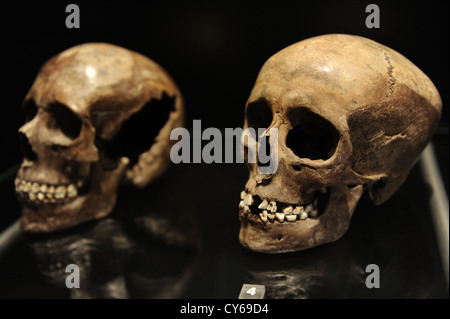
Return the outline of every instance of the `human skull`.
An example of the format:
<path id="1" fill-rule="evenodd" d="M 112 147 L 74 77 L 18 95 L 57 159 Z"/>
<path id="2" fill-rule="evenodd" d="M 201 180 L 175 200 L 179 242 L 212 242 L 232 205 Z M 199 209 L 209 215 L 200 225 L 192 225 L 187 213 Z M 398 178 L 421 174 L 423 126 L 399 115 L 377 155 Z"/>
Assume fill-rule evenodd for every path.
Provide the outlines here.
<path id="1" fill-rule="evenodd" d="M 26 123 L 18 130 L 24 153 L 24 159 L 15 180 L 16 192 L 22 207 L 21 228 L 29 232 L 47 232 L 75 225 L 88 220 L 104 217 L 112 211 L 116 201 L 116 192 L 121 182 L 142 188 L 164 172 L 168 165 L 171 145 L 169 135 L 173 128 L 183 125 L 184 117 L 183 98 L 175 83 L 162 67 L 142 55 L 114 45 L 103 43 L 89 43 L 73 47 L 57 55 L 44 64 L 24 101 Z"/>
<path id="2" fill-rule="evenodd" d="M 367 191 L 374 204 L 378 205 L 390 198 L 403 182 L 432 135 L 439 121 L 442 104 L 439 94 L 430 79 L 406 58 L 394 50 L 370 40 L 357 36 L 335 34 L 315 37 L 294 44 L 273 55 L 261 69 L 246 105 L 244 128 L 267 128 L 266 135 L 270 135 L 269 127 L 278 129 L 278 169 L 272 174 L 261 174 L 257 163 L 248 163 L 250 176 L 241 195 L 239 214 L 241 225 L 239 236 L 242 245 L 252 250 L 269 253 L 276 253 L 302 250 L 337 240 L 347 231 L 352 214 L 363 192 Z M 247 138 L 243 147 L 250 147 Z"/>

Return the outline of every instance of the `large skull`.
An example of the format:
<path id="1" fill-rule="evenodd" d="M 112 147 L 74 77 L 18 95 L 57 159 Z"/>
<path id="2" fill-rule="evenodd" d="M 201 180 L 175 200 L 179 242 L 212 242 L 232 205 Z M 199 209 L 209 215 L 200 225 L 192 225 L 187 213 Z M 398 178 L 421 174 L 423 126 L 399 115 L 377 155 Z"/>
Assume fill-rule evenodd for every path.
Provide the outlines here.
<path id="1" fill-rule="evenodd" d="M 244 128 L 278 128 L 278 168 L 274 174 L 266 175 L 260 174 L 258 164 L 248 163 L 250 177 L 241 195 L 240 214 L 241 227 L 239 237 L 243 246 L 256 251 L 274 253 L 302 250 L 337 240 L 346 232 L 356 205 L 363 192 L 367 191 L 374 204 L 381 204 L 391 196 L 405 180 L 408 174 L 436 128 L 441 112 L 441 99 L 434 85 L 426 75 L 402 55 L 389 48 L 362 37 L 336 34 L 316 37 L 291 45 L 271 57 L 262 67 L 246 105 Z M 247 138 L 243 145 L 249 147 Z"/>
<path id="2" fill-rule="evenodd" d="M 158 64 L 140 54 L 110 44 L 93 43 L 73 47 L 50 59 L 41 69 L 24 102 L 27 121 L 20 129 L 19 133 L 24 151 L 24 159 L 15 181 L 17 195 L 23 206 L 21 224 L 23 230 L 31 232 L 46 232 L 68 227 L 89 220 L 103 217 L 111 212 L 115 204 L 117 190 L 122 181 L 141 188 L 163 173 L 169 163 L 171 142 L 168 137 L 173 128 L 183 125 L 184 109 L 182 95 L 173 80 Z"/>

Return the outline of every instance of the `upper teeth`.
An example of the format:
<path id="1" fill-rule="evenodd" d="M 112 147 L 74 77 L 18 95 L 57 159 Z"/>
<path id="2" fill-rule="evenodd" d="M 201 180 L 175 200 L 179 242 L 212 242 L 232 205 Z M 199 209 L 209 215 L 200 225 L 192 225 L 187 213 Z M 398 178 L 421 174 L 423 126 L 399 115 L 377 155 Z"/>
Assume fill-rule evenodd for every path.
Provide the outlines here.
<path id="1" fill-rule="evenodd" d="M 244 203 L 249 206 L 253 204 L 253 198 L 251 194 L 247 194 L 244 198 Z"/>
<path id="2" fill-rule="evenodd" d="M 309 217 L 318 217 L 318 203 L 317 199 L 311 203 L 304 205 L 290 205 L 285 207 L 280 211 L 279 207 L 284 205 L 273 200 L 263 199 L 257 208 L 261 211 L 258 214 L 260 218 L 264 223 L 268 221 L 272 222 L 276 221 L 280 223 L 286 222 L 294 222 L 297 220 L 303 220 Z M 241 200 L 238 207 L 245 213 L 250 213 L 251 211 L 250 206 L 254 204 L 254 199 L 252 195 L 242 191 L 240 195 Z"/>
<path id="3" fill-rule="evenodd" d="M 277 207 L 276 202 L 272 201 L 268 204 L 267 209 L 267 210 L 272 211 L 270 212 L 275 213 L 277 209 Z"/>
<path id="4" fill-rule="evenodd" d="M 265 198 L 258 207 L 260 209 L 264 210 L 266 209 L 268 205 L 268 202 Z"/>
<path id="5" fill-rule="evenodd" d="M 55 202 L 57 199 L 74 198 L 78 196 L 78 188 L 74 184 L 56 185 L 40 184 L 36 182 L 32 182 L 23 180 L 16 178 L 15 180 L 16 192 L 20 192 L 26 196 L 32 201 L 49 202 Z"/>

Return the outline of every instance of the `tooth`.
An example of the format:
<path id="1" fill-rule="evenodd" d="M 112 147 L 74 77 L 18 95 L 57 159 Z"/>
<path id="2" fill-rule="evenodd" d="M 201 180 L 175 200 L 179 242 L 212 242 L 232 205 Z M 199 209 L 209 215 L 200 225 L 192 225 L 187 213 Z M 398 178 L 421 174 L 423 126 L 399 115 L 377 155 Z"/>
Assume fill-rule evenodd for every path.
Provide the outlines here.
<path id="1" fill-rule="evenodd" d="M 317 209 L 313 209 L 309 214 L 310 217 L 317 217 L 318 215 L 318 211 Z"/>
<path id="2" fill-rule="evenodd" d="M 308 213 L 311 211 L 312 211 L 313 207 L 313 205 L 312 204 L 308 204 L 305 208 L 305 212 Z"/>
<path id="3" fill-rule="evenodd" d="M 69 197 L 71 197 L 72 198 L 77 196 L 78 194 L 77 188 L 74 186 L 76 185 L 70 184 L 67 189 L 68 198 Z"/>
<path id="4" fill-rule="evenodd" d="M 303 211 L 304 213 L 304 207 L 302 206 L 298 206 L 293 209 L 293 214 L 298 215 L 302 213 Z"/>
<path id="5" fill-rule="evenodd" d="M 24 185 L 23 190 L 25 192 L 29 192 L 31 189 L 31 184 L 32 183 L 28 182 Z"/>
<path id="6" fill-rule="evenodd" d="M 48 193 L 53 194 L 55 191 L 55 186 L 52 185 L 48 187 L 47 192 Z"/>
<path id="7" fill-rule="evenodd" d="M 42 184 L 39 189 L 41 191 L 39 192 L 45 193 L 47 192 L 48 186 L 46 184 Z"/>
<path id="8" fill-rule="evenodd" d="M 263 210 L 267 209 L 268 203 L 268 202 L 265 198 L 260 205 L 259 204 L 258 208 Z"/>
<path id="9" fill-rule="evenodd" d="M 293 209 L 292 206 L 287 206 L 289 207 L 286 207 L 281 211 L 285 214 L 291 214 L 293 213 Z"/>
<path id="10" fill-rule="evenodd" d="M 284 223 L 285 215 L 282 213 L 275 213 L 275 216 L 278 221 L 282 223 L 283 221 Z"/>
<path id="11" fill-rule="evenodd" d="M 301 220 L 305 220 L 308 216 L 308 213 L 304 212 L 300 213 L 299 217 Z"/>
<path id="12" fill-rule="evenodd" d="M 275 214 L 273 213 L 268 213 L 267 216 L 269 220 L 273 221 L 275 217 Z"/>
<path id="13" fill-rule="evenodd" d="M 38 193 L 37 194 L 37 198 L 42 201 L 45 197 L 46 196 L 42 193 L 40 192 Z"/>
<path id="14" fill-rule="evenodd" d="M 20 182 L 20 181 L 17 177 L 14 182 L 15 186 L 19 186 Z"/>
<path id="15" fill-rule="evenodd" d="M 292 222 L 296 221 L 297 217 L 297 215 L 286 215 L 285 217 L 287 221 Z"/>
<path id="16" fill-rule="evenodd" d="M 46 197 L 50 199 L 54 198 L 53 197 L 53 193 L 46 193 Z"/>
<path id="17" fill-rule="evenodd" d="M 244 209 L 245 205 L 246 206 L 243 200 L 242 199 L 239 203 L 239 209 Z"/>
<path id="18" fill-rule="evenodd" d="M 254 201 L 252 196 L 251 194 L 247 194 L 244 199 L 244 203 L 249 206 L 253 204 Z"/>
<path id="19" fill-rule="evenodd" d="M 64 198 L 66 195 L 66 187 L 64 186 L 58 186 L 55 191 L 55 198 L 60 199 Z"/>
<path id="20" fill-rule="evenodd" d="M 82 182 L 81 180 L 77 182 L 77 187 L 80 188 L 83 186 L 83 180 Z"/>
<path id="21" fill-rule="evenodd" d="M 30 192 L 29 191 L 28 196 L 30 200 L 36 200 L 36 194 L 34 193 Z"/>
<path id="22" fill-rule="evenodd" d="M 243 200 L 247 194 L 245 191 L 242 191 L 240 194 L 240 199 L 242 199 Z"/>
<path id="23" fill-rule="evenodd" d="M 271 209 L 271 212 L 275 213 L 277 209 L 277 208 L 275 201 Z"/>
<path id="24" fill-rule="evenodd" d="M 277 209 L 276 202 L 274 201 L 272 201 L 268 204 L 267 209 L 267 210 L 272 211 L 270 212 L 275 213 Z"/>
<path id="25" fill-rule="evenodd" d="M 33 183 L 31 186 L 31 192 L 36 193 L 38 193 L 40 188 L 40 185 L 37 183 Z"/>
<path id="26" fill-rule="evenodd" d="M 268 218 L 268 214 L 266 210 L 263 211 L 263 212 L 259 214 L 260 217 L 263 222 L 267 222 Z"/>

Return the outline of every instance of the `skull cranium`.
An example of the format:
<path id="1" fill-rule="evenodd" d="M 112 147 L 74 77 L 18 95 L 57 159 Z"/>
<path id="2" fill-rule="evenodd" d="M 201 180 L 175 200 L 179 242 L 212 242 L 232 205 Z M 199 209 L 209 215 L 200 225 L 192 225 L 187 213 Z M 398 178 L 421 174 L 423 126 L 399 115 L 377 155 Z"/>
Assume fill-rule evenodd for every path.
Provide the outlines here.
<path id="1" fill-rule="evenodd" d="M 244 128 L 278 128 L 278 169 L 274 174 L 264 175 L 259 173 L 258 164 L 248 163 L 250 177 L 241 195 L 240 214 L 241 227 L 239 237 L 243 246 L 256 251 L 274 253 L 302 250 L 337 240 L 344 234 L 349 226 L 351 217 L 362 194 L 366 190 L 375 204 L 381 204 L 391 196 L 405 180 L 410 170 L 433 134 L 439 120 L 442 104 L 439 94 L 430 79 L 406 58 L 392 49 L 362 37 L 336 34 L 321 36 L 305 40 L 285 48 L 270 58 L 261 69 L 246 105 Z"/>
<path id="2" fill-rule="evenodd" d="M 88 43 L 71 48 L 57 55 L 44 64 L 23 103 L 28 121 L 18 130 L 24 150 L 24 160 L 15 180 L 17 194 L 23 208 L 21 222 L 22 230 L 32 232 L 46 232 L 68 227 L 89 220 L 103 217 L 110 213 L 115 205 L 117 188 L 123 182 L 142 188 L 163 173 L 169 163 L 169 154 L 172 143 L 169 139 L 170 130 L 184 124 L 184 106 L 182 96 L 174 81 L 158 64 L 139 54 L 120 47 L 104 43 Z"/>

